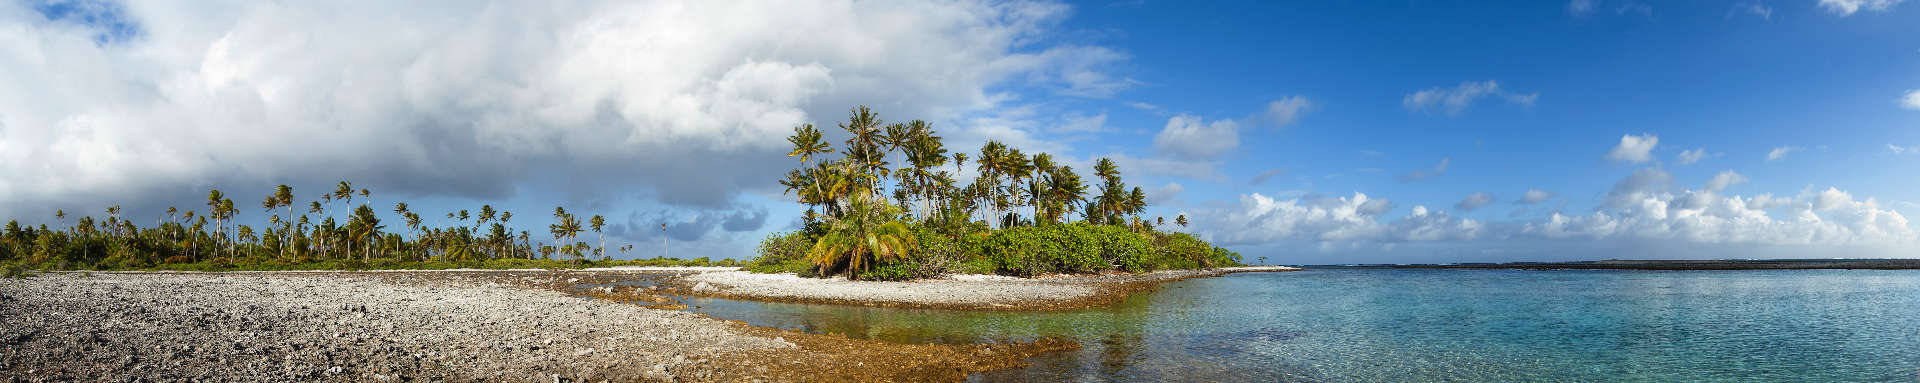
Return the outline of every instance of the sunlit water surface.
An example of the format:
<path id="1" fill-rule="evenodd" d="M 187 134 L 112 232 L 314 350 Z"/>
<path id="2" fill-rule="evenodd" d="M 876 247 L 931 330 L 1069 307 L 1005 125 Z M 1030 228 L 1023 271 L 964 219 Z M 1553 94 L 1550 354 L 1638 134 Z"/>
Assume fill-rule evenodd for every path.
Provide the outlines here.
<path id="1" fill-rule="evenodd" d="M 1704 382 L 1805 381 L 1920 381 L 1920 271 L 1565 271 L 1336 269 L 1281 273 L 1249 273 L 1176 282 L 1109 307 L 1068 312 L 1036 313 L 966 312 L 690 299 L 687 303 L 712 316 L 789 329 L 911 343 L 1006 341 L 1056 335 L 1082 343 L 1080 350 L 1037 357 L 1029 368 L 977 374 L 974 381 L 1669 381 Z"/>

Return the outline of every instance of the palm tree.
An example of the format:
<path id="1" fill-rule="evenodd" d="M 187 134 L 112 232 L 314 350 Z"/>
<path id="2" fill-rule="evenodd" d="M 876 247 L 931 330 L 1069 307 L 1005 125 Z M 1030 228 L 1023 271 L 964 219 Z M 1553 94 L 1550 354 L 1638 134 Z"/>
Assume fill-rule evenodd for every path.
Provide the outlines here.
<path id="1" fill-rule="evenodd" d="M 379 230 L 383 227 L 372 208 L 364 204 L 356 207 L 350 217 L 347 226 L 349 241 L 348 247 L 351 252 L 353 241 L 363 241 L 370 245 L 379 238 Z M 370 261 L 371 255 L 371 250 L 362 252 L 364 261 Z"/>
<path id="2" fill-rule="evenodd" d="M 604 256 L 604 248 L 605 244 L 603 228 L 605 224 L 605 219 L 600 215 L 595 215 L 590 220 L 591 230 L 599 235 L 599 246 L 595 248 L 596 255 Z"/>
<path id="3" fill-rule="evenodd" d="M 1184 214 L 1181 214 L 1176 217 L 1176 224 L 1184 228 L 1188 226 L 1189 222 L 1187 218 Z"/>
<path id="4" fill-rule="evenodd" d="M 333 197 L 341 200 L 348 205 L 348 209 L 352 210 L 353 208 L 351 201 L 354 191 L 352 185 L 347 181 L 340 181 L 337 185 L 336 189 L 333 194 Z M 350 259 L 352 253 L 351 232 L 348 232 L 349 242 L 346 247 L 347 251 L 346 257 Z M 333 218 L 329 212 L 329 219 Z"/>
<path id="5" fill-rule="evenodd" d="M 1147 206 L 1146 197 L 1142 188 L 1137 186 L 1132 188 L 1128 196 L 1127 201 L 1128 214 L 1137 215 L 1144 212 L 1144 210 Z"/>
<path id="6" fill-rule="evenodd" d="M 224 227 L 222 219 L 224 217 L 220 208 L 221 201 L 225 199 L 225 195 L 217 189 L 212 189 L 207 196 L 207 204 L 209 208 L 209 215 L 213 216 L 215 220 L 215 227 L 217 232 L 225 232 L 220 228 Z"/>
<path id="7" fill-rule="evenodd" d="M 830 153 L 834 151 L 828 143 L 822 141 L 823 134 L 811 124 L 805 124 L 794 128 L 795 135 L 788 137 L 788 141 L 794 145 L 794 149 L 787 155 L 791 157 L 798 157 L 804 166 L 815 154 Z"/>
<path id="8" fill-rule="evenodd" d="M 507 240 L 507 247 L 511 247 L 511 234 L 513 231 L 510 225 L 510 220 L 512 216 L 512 213 L 507 211 L 501 211 L 499 218 L 500 223 L 504 226 L 504 230 L 509 234 L 509 238 Z"/>
<path id="9" fill-rule="evenodd" d="M 371 198 L 369 189 L 361 188 L 359 194 L 367 202 L 361 206 L 377 206 Z M 370 255 L 375 249 L 373 241 L 369 241 L 365 250 L 363 258 L 370 260 Z M 376 235 L 375 240 L 379 239 Z"/>
<path id="10" fill-rule="evenodd" d="M 878 179 L 888 176 L 887 162 L 883 159 L 886 154 L 883 143 L 884 138 L 881 125 L 885 124 L 866 106 L 858 106 L 852 110 L 848 122 L 839 126 L 852 135 L 846 142 L 846 158 L 856 171 L 870 176 L 861 184 L 867 189 L 875 189 Z"/>
<path id="11" fill-rule="evenodd" d="M 119 206 L 115 205 L 116 206 L 111 206 L 106 209 L 106 213 L 109 214 L 109 223 L 113 224 L 115 233 L 112 234 L 118 235 L 117 221 L 119 223 L 118 215 L 121 210 Z"/>
<path id="12" fill-rule="evenodd" d="M 867 192 L 852 195 L 847 213 L 833 223 L 827 234 L 821 237 L 807 253 L 807 259 L 817 267 L 822 275 L 845 264 L 849 279 L 858 279 L 858 275 L 877 261 L 904 257 L 918 245 L 906 224 L 891 218 L 898 214 L 898 209 L 881 201 L 873 201 Z"/>
<path id="13" fill-rule="evenodd" d="M 999 182 L 998 177 L 1008 163 L 1007 159 L 1006 146 L 998 141 L 988 141 L 981 149 L 980 156 L 975 160 L 978 165 L 977 169 L 980 173 L 975 183 L 985 185 L 988 193 L 984 205 L 990 208 L 989 216 L 997 216 L 997 200 Z M 999 219 L 996 218 L 988 218 L 989 224 Z"/>
<path id="14" fill-rule="evenodd" d="M 282 184 L 277 186 L 273 197 L 276 201 L 276 203 L 286 209 L 286 217 L 283 221 L 292 219 L 293 215 L 292 211 L 294 205 L 292 189 L 288 185 Z M 283 247 L 291 250 L 292 238 L 292 230 L 287 230 L 283 227 L 282 234 L 286 237 Z M 291 224 L 289 221 L 286 228 L 290 228 Z"/>
<path id="15" fill-rule="evenodd" d="M 231 220 L 233 216 L 237 214 L 237 210 L 234 206 L 233 202 L 229 197 L 221 200 L 218 209 L 220 213 L 221 222 Z M 232 243 L 231 236 L 228 236 L 229 239 L 227 245 L 229 252 L 229 257 L 233 256 L 235 248 Z M 227 233 L 223 231 L 223 236 L 227 236 Z"/>

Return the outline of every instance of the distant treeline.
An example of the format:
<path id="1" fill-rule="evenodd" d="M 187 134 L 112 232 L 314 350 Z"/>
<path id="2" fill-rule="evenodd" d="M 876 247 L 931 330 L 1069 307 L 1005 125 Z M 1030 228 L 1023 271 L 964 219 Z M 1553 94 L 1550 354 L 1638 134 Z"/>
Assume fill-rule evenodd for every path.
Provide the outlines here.
<path id="1" fill-rule="evenodd" d="M 152 226 L 141 227 L 133 220 L 124 218 L 118 205 L 102 209 L 103 219 L 56 210 L 57 226 L 27 226 L 10 219 L 0 234 L 0 264 L 12 269 L 77 269 L 100 270 L 161 269 L 190 270 L 236 270 L 489 267 L 568 267 L 636 264 L 655 265 L 708 265 L 706 258 L 687 261 L 663 259 L 613 262 L 605 251 L 604 217 L 597 215 L 584 219 L 556 206 L 553 221 L 540 236 L 513 226 L 514 214 L 482 204 L 475 213 L 464 209 L 445 213 L 446 226 L 432 224 L 402 201 L 391 208 L 404 221 L 392 227 L 376 215 L 371 191 L 343 181 L 332 191 L 300 205 L 290 187 L 281 184 L 258 204 L 268 218 L 258 226 L 233 220 L 238 211 L 231 196 L 216 189 L 209 192 L 202 211 L 168 207 L 165 219 Z M 589 229 L 600 236 L 591 244 L 579 237 Z M 616 250 L 631 250 L 631 244 Z"/>

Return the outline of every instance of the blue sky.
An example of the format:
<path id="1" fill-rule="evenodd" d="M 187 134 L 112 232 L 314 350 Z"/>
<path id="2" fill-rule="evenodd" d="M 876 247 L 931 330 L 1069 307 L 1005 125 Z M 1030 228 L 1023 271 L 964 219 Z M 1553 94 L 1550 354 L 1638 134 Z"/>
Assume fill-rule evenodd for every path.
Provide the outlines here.
<path id="1" fill-rule="evenodd" d="M 1243 253 L 1281 263 L 1439 262 L 1624 258 L 1905 257 L 1920 255 L 1910 217 L 1920 213 L 1920 182 L 1913 177 L 1920 139 L 1920 7 L 1893 0 L 1827 0 L 1657 3 L 1594 0 L 1566 2 L 951 2 L 929 3 L 510 2 L 385 3 L 17 2 L 0 6 L 0 25 L 21 32 L 0 41 L 0 100 L 0 162 L 0 215 L 50 224 L 53 209 L 95 214 L 111 203 L 151 216 L 168 206 L 197 207 L 208 186 L 226 189 L 250 203 L 281 182 L 311 195 L 344 178 L 373 191 L 380 205 L 403 199 L 431 214 L 491 203 L 515 212 L 521 229 L 544 227 L 553 205 L 605 215 L 614 223 L 609 243 L 636 245 L 634 256 L 657 256 L 664 222 L 675 255 L 743 259 L 766 233 L 792 228 L 800 210 L 773 181 L 791 165 L 780 137 L 796 123 L 833 124 L 854 104 L 871 105 L 889 120 L 932 120 L 953 149 L 973 150 L 990 138 L 1057 155 L 1078 169 L 1099 156 L 1118 159 L 1131 182 L 1155 194 L 1151 216 L 1190 215 L 1194 232 Z M 265 220 L 257 209 L 246 209 L 241 222 Z"/>

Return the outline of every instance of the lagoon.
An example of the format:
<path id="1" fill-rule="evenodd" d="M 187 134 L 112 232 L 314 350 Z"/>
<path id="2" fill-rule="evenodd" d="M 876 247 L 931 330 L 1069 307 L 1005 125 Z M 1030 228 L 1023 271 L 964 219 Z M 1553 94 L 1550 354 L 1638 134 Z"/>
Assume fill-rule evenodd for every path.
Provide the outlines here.
<path id="1" fill-rule="evenodd" d="M 1013 341 L 1041 337 L 1066 337 L 1082 344 L 1079 350 L 1036 357 L 1027 368 L 975 374 L 975 381 L 1682 381 L 1711 382 L 1798 381 L 1915 381 L 1920 375 L 1920 271 L 1826 270 L 1709 271 L 1312 269 L 1287 273 L 1247 273 L 1174 282 L 1107 307 L 1063 312 L 986 312 L 903 309 L 692 298 L 685 302 L 697 312 L 758 325 L 908 343 Z"/>

